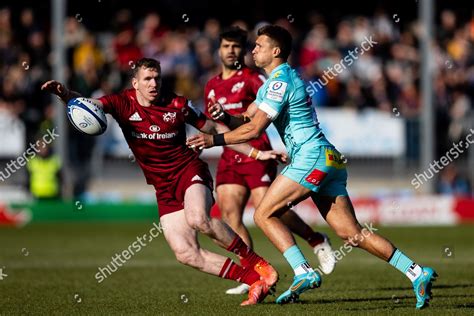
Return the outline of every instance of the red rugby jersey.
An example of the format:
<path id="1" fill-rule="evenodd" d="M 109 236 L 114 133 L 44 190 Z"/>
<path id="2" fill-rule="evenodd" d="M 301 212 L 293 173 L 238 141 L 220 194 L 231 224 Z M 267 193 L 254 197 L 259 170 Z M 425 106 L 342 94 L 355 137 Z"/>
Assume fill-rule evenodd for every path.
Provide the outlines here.
<path id="1" fill-rule="evenodd" d="M 247 107 L 256 99 L 256 95 L 258 90 L 265 80 L 265 77 L 254 70 L 244 67 L 238 71 L 231 77 L 226 80 L 222 79 L 222 73 L 210 79 L 207 83 L 204 90 L 205 114 L 211 118 L 207 108 L 212 96 L 220 103 L 222 104 L 225 111 L 232 115 L 240 114 L 246 111 Z M 242 163 L 256 161 L 246 156 L 227 147 L 224 147 L 224 151 L 221 158 L 231 162 L 237 161 Z M 271 150 L 270 140 L 265 132 L 261 137 L 249 142 L 253 147 L 262 150 Z"/>
<path id="2" fill-rule="evenodd" d="M 171 93 L 161 92 L 158 101 L 150 107 L 141 106 L 136 99 L 136 91 L 132 88 L 117 94 L 104 96 L 98 99 L 103 103 L 104 112 L 111 114 L 117 121 L 121 128 L 126 140 L 143 172 L 149 184 L 153 184 L 157 181 L 157 177 L 163 179 L 171 179 L 179 171 L 186 167 L 189 162 L 198 158 L 198 154 L 186 146 L 186 135 L 185 122 L 199 129 L 205 124 L 206 118 L 201 112 L 193 108 L 189 101 L 185 98 Z"/>

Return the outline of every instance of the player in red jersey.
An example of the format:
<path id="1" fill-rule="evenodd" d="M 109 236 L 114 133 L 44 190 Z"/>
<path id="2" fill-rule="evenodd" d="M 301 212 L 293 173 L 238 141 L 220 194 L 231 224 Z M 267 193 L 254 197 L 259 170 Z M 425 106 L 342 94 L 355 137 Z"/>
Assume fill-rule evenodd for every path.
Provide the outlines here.
<path id="1" fill-rule="evenodd" d="M 223 218 L 226 222 L 243 240 L 246 244 L 252 247 L 252 240 L 247 229 L 243 223 L 242 218 L 244 209 L 251 196 L 253 204 L 257 207 L 277 174 L 277 165 L 274 160 L 258 161 L 224 146 L 224 150 L 218 165 L 216 179 L 217 203 Z M 220 44 L 218 52 L 222 67 L 222 72 L 209 80 L 204 89 L 205 104 L 214 104 L 217 100 L 225 111 L 232 115 L 242 114 L 256 98 L 257 91 L 266 79 L 263 75 L 245 65 L 244 58 L 246 52 L 247 32 L 237 27 L 232 27 L 220 33 Z M 320 270 L 329 275 L 333 270 L 336 262 L 327 235 L 313 231 L 295 212 L 291 210 L 281 217 L 284 222 L 291 230 L 309 243 L 320 262 Z M 260 150 L 272 150 L 268 135 L 264 132 L 260 137 L 248 143 L 253 147 Z M 237 287 L 227 290 L 226 294 L 242 294 L 247 292 L 248 288 L 247 284 L 242 284 Z M 218 123 L 217 130 L 222 133 L 230 130 L 225 126 Z M 206 107 L 206 116 L 212 117 Z"/>
<path id="2" fill-rule="evenodd" d="M 104 96 L 98 99 L 105 112 L 111 114 L 119 123 L 126 140 L 143 172 L 148 183 L 155 187 L 161 223 L 165 237 L 179 262 L 210 274 L 251 285 L 248 299 L 241 305 L 250 305 L 262 301 L 278 280 L 278 274 L 268 263 L 243 242 L 241 238 L 221 220 L 208 216 L 213 203 L 212 190 L 212 179 L 206 163 L 199 159 L 198 153 L 186 146 L 185 123 L 191 124 L 202 132 L 216 133 L 216 124 L 194 108 L 188 100 L 167 91 L 161 91 L 161 71 L 159 62 L 153 59 L 143 58 L 136 63 L 132 80 L 133 89 L 129 89 L 118 94 Z M 201 248 L 197 240 L 197 231 L 207 235 L 223 248 L 238 255 L 242 265 L 238 265 L 229 258 Z M 77 92 L 71 91 L 59 82 L 52 80 L 43 84 L 42 89 L 57 95 L 66 103 L 71 99 L 80 96 Z M 261 151 L 245 144 L 234 148 L 246 153 L 252 152 L 253 157 L 261 159 L 281 158 L 284 162 L 285 156 L 272 151 Z"/>

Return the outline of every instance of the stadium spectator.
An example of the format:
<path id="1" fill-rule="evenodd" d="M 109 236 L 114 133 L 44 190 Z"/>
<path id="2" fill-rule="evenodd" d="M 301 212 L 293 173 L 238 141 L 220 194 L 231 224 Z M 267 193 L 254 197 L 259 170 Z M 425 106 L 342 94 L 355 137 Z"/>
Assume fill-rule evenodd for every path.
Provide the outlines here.
<path id="1" fill-rule="evenodd" d="M 460 174 L 458 169 L 453 162 L 442 170 L 439 177 L 438 181 L 436 185 L 436 192 L 440 194 L 468 197 L 472 197 L 471 186 L 468 179 Z"/>
<path id="2" fill-rule="evenodd" d="M 59 173 L 61 168 L 61 164 L 59 156 L 53 152 L 50 144 L 44 144 L 44 146 L 38 146 L 38 154 L 36 155 L 27 162 L 27 168 L 29 175 L 29 186 L 30 192 L 34 198 L 41 200 L 46 200 L 56 199 L 60 196 L 61 186 L 59 179 Z"/>

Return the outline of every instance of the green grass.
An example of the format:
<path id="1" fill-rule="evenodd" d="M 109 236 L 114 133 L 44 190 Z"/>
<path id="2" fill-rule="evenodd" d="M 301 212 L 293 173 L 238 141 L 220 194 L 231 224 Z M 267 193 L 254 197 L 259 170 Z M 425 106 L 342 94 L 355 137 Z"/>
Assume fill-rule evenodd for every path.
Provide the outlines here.
<path id="1" fill-rule="evenodd" d="M 302 303 L 280 306 L 274 304 L 275 297 L 269 296 L 261 305 L 243 308 L 238 306 L 245 297 L 224 295 L 224 291 L 235 284 L 231 281 L 221 280 L 178 264 L 162 236 L 156 238 L 129 260 L 126 264 L 100 284 L 95 279 L 98 267 L 107 265 L 114 254 L 123 250 L 152 227 L 150 223 L 62 223 L 58 224 L 35 224 L 22 229 L 0 228 L 0 267 L 7 276 L 0 283 L 0 314 L 76 315 L 146 314 L 150 315 L 175 314 L 233 315 L 237 314 L 256 315 L 372 314 L 385 315 L 393 314 L 410 315 L 417 313 L 425 315 L 472 315 L 474 306 L 474 253 L 472 244 L 474 235 L 472 226 L 444 227 L 402 227 L 382 228 L 378 231 L 393 241 L 397 246 L 422 264 L 434 267 L 440 275 L 433 290 L 434 298 L 430 308 L 418 312 L 414 309 L 415 299 L 408 279 L 390 266 L 356 248 L 339 262 L 333 274 L 323 277 L 322 288 L 302 294 Z M 284 259 L 257 229 L 251 229 L 257 251 L 267 258 L 279 270 L 281 277 L 277 290 L 278 295 L 289 286 L 292 274 Z M 299 239 L 300 245 L 312 264 L 317 266 L 317 262 L 309 247 Z M 200 240 L 203 246 L 222 252 L 205 237 L 201 235 Z M 329 231 L 336 249 L 341 246 L 341 242 Z M 449 257 L 443 251 L 448 246 L 453 254 Z M 322 231 L 328 232 L 328 228 L 323 226 Z"/>

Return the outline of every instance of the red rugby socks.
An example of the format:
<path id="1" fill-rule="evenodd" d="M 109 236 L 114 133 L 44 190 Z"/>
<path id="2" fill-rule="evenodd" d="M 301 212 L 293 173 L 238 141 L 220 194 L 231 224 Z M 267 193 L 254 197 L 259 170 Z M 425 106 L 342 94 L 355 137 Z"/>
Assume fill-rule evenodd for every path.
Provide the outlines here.
<path id="1" fill-rule="evenodd" d="M 259 280 L 261 276 L 252 268 L 248 268 L 242 267 L 236 264 L 228 257 L 223 265 L 219 275 L 221 278 L 233 280 L 250 285 Z"/>
<path id="2" fill-rule="evenodd" d="M 242 266 L 246 267 L 250 267 L 253 269 L 254 265 L 258 263 L 259 261 L 264 259 L 256 254 L 251 248 L 247 246 L 243 240 L 237 235 L 227 250 L 236 254 L 239 258 Z"/>

